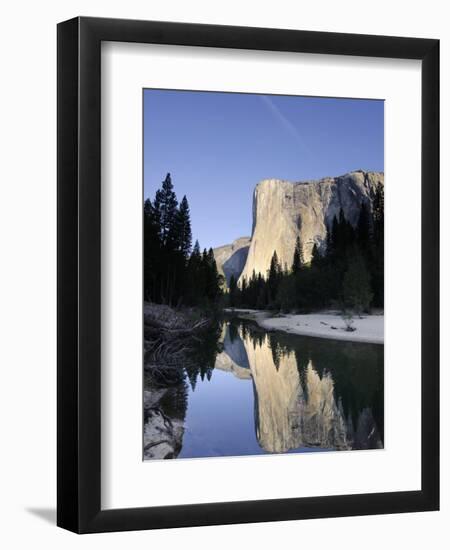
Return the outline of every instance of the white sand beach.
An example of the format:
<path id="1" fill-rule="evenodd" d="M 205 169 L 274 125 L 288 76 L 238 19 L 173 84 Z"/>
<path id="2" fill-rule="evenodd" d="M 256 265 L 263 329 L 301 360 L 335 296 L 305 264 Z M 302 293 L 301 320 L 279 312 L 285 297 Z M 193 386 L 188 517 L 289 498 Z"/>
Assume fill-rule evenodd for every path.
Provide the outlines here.
<path id="1" fill-rule="evenodd" d="M 347 331 L 345 323 L 340 314 L 341 313 L 328 311 L 308 314 L 272 314 L 271 312 L 247 309 L 228 309 L 227 312 L 234 313 L 242 318 L 253 320 L 262 327 L 268 330 L 278 330 L 288 333 L 308 336 L 350 341 L 380 344 L 384 344 L 384 314 L 355 316 L 352 325 L 353 331 Z"/>

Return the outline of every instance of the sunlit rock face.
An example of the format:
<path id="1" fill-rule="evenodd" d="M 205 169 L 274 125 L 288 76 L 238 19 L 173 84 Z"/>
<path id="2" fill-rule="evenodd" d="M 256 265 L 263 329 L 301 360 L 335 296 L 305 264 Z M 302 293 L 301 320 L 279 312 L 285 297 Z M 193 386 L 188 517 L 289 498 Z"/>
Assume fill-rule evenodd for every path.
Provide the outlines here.
<path id="1" fill-rule="evenodd" d="M 240 237 L 230 244 L 215 248 L 213 251 L 219 273 L 223 274 L 225 277 L 227 285 L 228 284 L 232 275 L 234 276 L 236 280 L 239 278 L 245 265 L 251 240 L 250 237 Z"/>
<path id="2" fill-rule="evenodd" d="M 330 177 L 315 181 L 293 182 L 275 179 L 262 180 L 255 188 L 253 200 L 253 225 L 251 241 L 245 264 L 240 277 L 240 281 L 245 277 L 249 279 L 254 271 L 266 276 L 275 249 L 282 266 L 291 267 L 297 235 L 301 239 L 305 261 L 309 262 L 314 244 L 323 250 L 326 242 L 327 227 L 331 226 L 334 216 L 338 214 L 341 207 L 349 223 L 356 225 L 362 201 L 371 209 L 378 184 L 384 185 L 384 173 L 375 172 L 355 171 L 339 177 Z"/>
<path id="3" fill-rule="evenodd" d="M 300 422 L 302 427 L 301 433 L 301 437 L 303 444 L 311 446 L 317 446 L 341 450 L 350 449 L 351 447 L 347 438 L 346 428 L 346 424 L 342 408 L 336 403 L 334 393 L 334 385 L 331 376 L 327 373 L 320 377 L 313 368 L 310 362 L 306 370 L 305 390 L 303 394 L 302 411 Z"/>
<path id="4" fill-rule="evenodd" d="M 301 382 L 295 354 L 291 353 L 282 354 L 275 365 L 271 349 L 266 342 L 261 346 L 246 342 L 246 348 L 255 389 L 255 418 L 258 441 L 264 449 L 270 452 L 283 452 L 303 446 L 314 446 L 340 450 L 351 448 L 346 438 L 346 423 L 342 410 L 335 401 L 333 381 L 327 373 L 321 378 L 315 370 L 310 362 L 306 369 L 304 387 Z"/>
<path id="5" fill-rule="evenodd" d="M 245 344 L 253 380 L 255 393 L 255 422 L 257 438 L 261 446 L 269 452 L 282 452 L 300 446 L 301 436 L 301 423 L 300 419 L 302 407 L 301 403 L 303 394 L 296 362 L 294 354 L 282 356 L 278 370 L 273 362 L 272 353 L 268 345 L 258 346 L 246 341 Z"/>
<path id="6" fill-rule="evenodd" d="M 370 409 L 366 408 L 357 414 L 355 426 L 350 415 L 346 418 L 340 398 L 336 394 L 332 377 L 326 370 L 320 376 L 310 359 L 300 378 L 295 352 L 273 353 L 266 335 L 258 341 L 240 330 L 234 337 L 228 326 L 223 335 L 224 351 L 217 356 L 216 368 L 227 371 L 244 380 L 251 379 L 254 387 L 255 411 L 255 428 L 258 441 L 262 448 L 269 452 L 279 453 L 302 447 L 317 447 L 333 450 L 366 449 L 383 448 L 382 440 Z"/>

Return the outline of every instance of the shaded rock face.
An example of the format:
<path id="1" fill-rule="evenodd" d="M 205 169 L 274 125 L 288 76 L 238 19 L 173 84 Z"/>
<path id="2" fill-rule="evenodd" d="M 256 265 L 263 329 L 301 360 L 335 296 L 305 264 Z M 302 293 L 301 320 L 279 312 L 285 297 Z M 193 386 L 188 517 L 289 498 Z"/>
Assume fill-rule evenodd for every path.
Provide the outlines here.
<path id="1" fill-rule="evenodd" d="M 301 238 L 305 262 L 310 261 L 314 244 L 323 250 L 326 243 L 327 228 L 331 226 L 334 216 L 339 214 L 340 207 L 349 222 L 356 226 L 359 215 L 360 207 L 363 202 L 371 209 L 378 184 L 384 185 L 384 174 L 377 172 L 366 172 L 361 170 L 337 177 L 330 177 L 319 180 L 299 182 L 271 179 L 261 181 L 255 188 L 253 200 L 253 225 L 251 241 L 245 265 L 240 277 L 241 282 L 243 277 L 249 279 L 254 271 L 266 276 L 274 250 L 276 250 L 281 265 L 291 267 L 297 235 Z"/>
<path id="2" fill-rule="evenodd" d="M 382 449 L 383 445 L 380 434 L 374 420 L 371 409 L 365 408 L 361 412 L 358 418 L 356 429 L 354 429 L 353 424 L 349 418 L 347 422 L 347 430 L 349 441 L 351 441 L 353 447 L 357 449 Z"/>
<path id="3" fill-rule="evenodd" d="M 243 340 L 235 326 L 231 324 L 224 324 L 225 328 L 223 336 L 223 347 L 226 351 L 227 355 L 237 364 L 246 370 L 250 369 L 247 352 Z"/>
<path id="4" fill-rule="evenodd" d="M 245 348 L 242 340 L 236 331 L 235 327 L 224 322 L 221 338 L 225 352 L 223 351 L 217 355 L 214 368 L 231 373 L 239 379 L 247 380 L 251 380 L 251 373 Z"/>
<path id="5" fill-rule="evenodd" d="M 216 262 L 219 272 L 224 275 L 228 286 L 232 274 L 237 279 L 239 279 L 246 262 L 251 240 L 250 237 L 242 237 L 237 239 L 230 244 L 219 247 L 213 250 Z"/>

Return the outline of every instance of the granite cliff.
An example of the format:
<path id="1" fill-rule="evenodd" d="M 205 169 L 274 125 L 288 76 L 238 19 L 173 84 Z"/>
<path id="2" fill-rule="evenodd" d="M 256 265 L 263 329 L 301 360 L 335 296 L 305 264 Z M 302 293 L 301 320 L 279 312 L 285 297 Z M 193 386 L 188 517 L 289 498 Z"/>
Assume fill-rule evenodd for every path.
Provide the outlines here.
<path id="1" fill-rule="evenodd" d="M 228 245 L 224 245 L 213 250 L 219 273 L 225 276 L 227 284 L 228 284 L 232 275 L 237 279 L 239 278 L 245 265 L 251 241 L 251 237 L 240 237 Z"/>
<path id="2" fill-rule="evenodd" d="M 256 185 L 253 198 L 253 224 L 251 240 L 245 264 L 240 277 L 249 279 L 254 271 L 265 276 L 270 265 L 270 261 L 275 249 L 282 266 L 291 266 L 297 235 L 301 239 L 305 261 L 309 262 L 314 244 L 321 249 L 326 245 L 327 229 L 342 208 L 345 216 L 350 223 L 357 224 L 361 203 L 365 203 L 371 209 L 377 186 L 384 185 L 384 174 L 379 172 L 369 172 L 358 170 L 338 177 L 329 177 L 318 180 L 295 182 L 273 179 L 264 180 Z"/>

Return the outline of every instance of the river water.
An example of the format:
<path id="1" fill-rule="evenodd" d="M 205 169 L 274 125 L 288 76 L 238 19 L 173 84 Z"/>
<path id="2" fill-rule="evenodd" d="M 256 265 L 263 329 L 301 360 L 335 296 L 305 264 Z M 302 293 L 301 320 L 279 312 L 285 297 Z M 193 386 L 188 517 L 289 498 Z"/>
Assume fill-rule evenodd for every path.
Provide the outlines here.
<path id="1" fill-rule="evenodd" d="M 166 457 L 182 458 L 253 455 L 269 453 L 292 453 L 383 448 L 384 432 L 384 347 L 380 345 L 345 342 L 265 331 L 251 323 L 234 318 L 224 320 L 218 333 L 218 351 L 214 352 L 213 361 L 187 371 L 184 383 L 164 397 L 161 406 L 168 418 L 172 418 L 179 426 L 177 449 Z"/>

